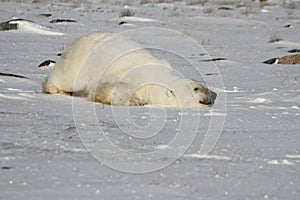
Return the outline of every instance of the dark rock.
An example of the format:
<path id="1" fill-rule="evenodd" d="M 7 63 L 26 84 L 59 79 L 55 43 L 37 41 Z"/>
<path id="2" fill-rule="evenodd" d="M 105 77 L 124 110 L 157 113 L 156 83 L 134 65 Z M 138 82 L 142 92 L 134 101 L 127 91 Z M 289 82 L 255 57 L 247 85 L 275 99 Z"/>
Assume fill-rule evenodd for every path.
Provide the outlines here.
<path id="1" fill-rule="evenodd" d="M 24 78 L 29 79 L 27 77 L 20 75 L 13 74 L 9 73 L 4 73 L 0 72 L 0 76 L 7 76 L 19 78 Z"/>
<path id="2" fill-rule="evenodd" d="M 22 19 L 14 19 L 0 23 L 0 31 L 3 31 L 14 30 L 18 29 L 18 23 L 16 22 L 21 21 L 25 21 L 29 22 L 34 23 L 33 21 Z"/>
<path id="3" fill-rule="evenodd" d="M 14 169 L 14 167 L 6 166 L 2 166 L 1 169 L 6 170 Z"/>
<path id="4" fill-rule="evenodd" d="M 293 50 L 289 50 L 288 53 L 300 53 L 300 49 L 291 49 Z"/>
<path id="5" fill-rule="evenodd" d="M 211 58 L 213 59 L 201 60 L 201 62 L 214 62 L 218 61 L 227 60 L 224 58 Z"/>
<path id="6" fill-rule="evenodd" d="M 77 21 L 76 20 L 68 19 L 53 19 L 55 20 L 51 20 L 50 23 L 76 23 Z"/>
<path id="7" fill-rule="evenodd" d="M 46 67 L 52 64 L 55 64 L 56 62 L 52 60 L 47 60 L 43 62 L 37 67 Z"/>
<path id="8" fill-rule="evenodd" d="M 287 64 L 291 65 L 300 64 L 300 54 L 296 54 L 294 55 L 290 55 L 279 58 L 273 58 L 263 62 L 263 63 L 268 64 Z"/>
<path id="9" fill-rule="evenodd" d="M 119 22 L 119 25 L 127 24 L 127 22 L 123 21 Z"/>
<path id="10" fill-rule="evenodd" d="M 276 64 L 278 62 L 279 58 L 273 58 L 268 60 L 267 60 L 262 63 L 266 64 Z"/>
<path id="11" fill-rule="evenodd" d="M 233 10 L 233 8 L 227 7 L 220 7 L 217 9 L 222 10 Z"/>
<path id="12" fill-rule="evenodd" d="M 46 17 L 51 17 L 53 15 L 48 13 L 42 13 L 44 14 L 40 14 L 39 16 Z"/>

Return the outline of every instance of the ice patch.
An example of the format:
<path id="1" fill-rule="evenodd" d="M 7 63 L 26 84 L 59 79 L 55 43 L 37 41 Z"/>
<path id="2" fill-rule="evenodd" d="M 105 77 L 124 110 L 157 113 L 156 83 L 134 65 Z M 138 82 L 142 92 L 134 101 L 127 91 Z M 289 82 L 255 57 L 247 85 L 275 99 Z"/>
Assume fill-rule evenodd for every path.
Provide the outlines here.
<path id="1" fill-rule="evenodd" d="M 62 146 L 60 146 L 60 149 L 64 151 L 71 152 L 76 152 L 80 153 L 83 152 L 87 152 L 87 150 L 83 148 L 69 148 Z"/>
<path id="2" fill-rule="evenodd" d="M 294 165 L 294 163 L 289 161 L 285 159 L 281 160 L 269 160 L 267 163 L 271 165 Z"/>
<path id="3" fill-rule="evenodd" d="M 160 150 L 170 149 L 171 147 L 168 145 L 159 145 L 155 147 L 155 149 Z"/>
<path id="4" fill-rule="evenodd" d="M 24 90 L 12 88 L 7 88 L 8 91 L 12 91 L 21 92 Z"/>
<path id="5" fill-rule="evenodd" d="M 135 17 L 129 16 L 125 16 L 127 17 L 122 17 L 122 20 L 127 21 L 142 22 L 153 22 L 156 20 L 148 18 Z"/>
<path id="6" fill-rule="evenodd" d="M 293 109 L 300 110 L 300 107 L 299 107 L 295 105 L 291 107 Z"/>
<path id="7" fill-rule="evenodd" d="M 206 159 L 218 160 L 222 160 L 229 161 L 233 159 L 231 158 L 226 156 L 212 155 L 195 154 L 186 154 L 184 155 L 183 156 L 183 157 L 188 158 Z"/>
<path id="8" fill-rule="evenodd" d="M 268 99 L 262 97 L 258 97 L 260 98 L 257 98 L 250 100 L 252 103 L 271 103 L 272 101 Z"/>
<path id="9" fill-rule="evenodd" d="M 241 89 L 237 87 L 233 87 L 233 90 L 229 90 L 216 88 L 215 91 L 218 92 L 232 93 L 240 92 L 239 89 Z"/>
<path id="10" fill-rule="evenodd" d="M 204 116 L 226 116 L 226 113 L 221 113 L 210 111 L 209 113 L 205 113 Z"/>
<path id="11" fill-rule="evenodd" d="M 177 114 L 180 116 L 188 116 L 190 114 L 186 112 L 181 112 Z"/>
<path id="12" fill-rule="evenodd" d="M 270 11 L 265 9 L 261 9 L 261 12 L 265 13 L 269 13 Z"/>
<path id="13" fill-rule="evenodd" d="M 296 155 L 291 155 L 289 154 L 284 156 L 287 158 L 298 159 L 300 159 L 300 155 L 294 154 Z"/>

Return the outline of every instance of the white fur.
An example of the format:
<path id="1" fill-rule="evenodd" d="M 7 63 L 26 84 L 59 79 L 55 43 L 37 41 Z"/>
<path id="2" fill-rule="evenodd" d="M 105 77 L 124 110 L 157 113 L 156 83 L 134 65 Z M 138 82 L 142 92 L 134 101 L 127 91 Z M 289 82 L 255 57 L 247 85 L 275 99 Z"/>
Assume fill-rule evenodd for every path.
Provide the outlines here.
<path id="1" fill-rule="evenodd" d="M 213 101 L 211 97 L 211 91 L 201 84 L 197 82 L 181 78 L 173 73 L 171 67 L 168 62 L 155 58 L 138 44 L 120 35 L 111 33 L 97 33 L 80 38 L 71 43 L 62 56 L 50 75 L 43 84 L 43 91 L 52 94 L 57 93 L 68 94 L 79 93 L 80 95 L 88 97 L 89 100 L 106 104 L 119 105 L 156 105 L 176 107 L 205 107 Z"/>

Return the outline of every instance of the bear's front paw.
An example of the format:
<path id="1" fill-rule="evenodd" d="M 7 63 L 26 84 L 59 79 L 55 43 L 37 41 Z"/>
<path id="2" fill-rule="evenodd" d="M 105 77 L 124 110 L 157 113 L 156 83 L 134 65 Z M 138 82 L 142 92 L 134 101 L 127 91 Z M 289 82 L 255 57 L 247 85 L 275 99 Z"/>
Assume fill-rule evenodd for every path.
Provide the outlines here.
<path id="1" fill-rule="evenodd" d="M 138 97 L 134 96 L 130 98 L 130 99 L 129 105 L 132 106 L 144 106 L 148 104 L 147 102 L 146 102 L 142 99 Z"/>

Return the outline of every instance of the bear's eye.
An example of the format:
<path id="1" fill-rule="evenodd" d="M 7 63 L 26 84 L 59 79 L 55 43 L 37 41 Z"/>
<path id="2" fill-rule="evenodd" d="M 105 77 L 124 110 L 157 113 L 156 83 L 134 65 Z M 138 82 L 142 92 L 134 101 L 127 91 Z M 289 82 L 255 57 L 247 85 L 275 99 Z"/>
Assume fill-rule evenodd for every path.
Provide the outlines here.
<path id="1" fill-rule="evenodd" d="M 198 91 L 200 89 L 198 88 L 194 88 L 194 91 Z"/>
<path id="2" fill-rule="evenodd" d="M 206 106 L 207 103 L 203 101 L 201 101 L 200 99 L 199 104 L 205 104 Z"/>

